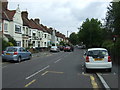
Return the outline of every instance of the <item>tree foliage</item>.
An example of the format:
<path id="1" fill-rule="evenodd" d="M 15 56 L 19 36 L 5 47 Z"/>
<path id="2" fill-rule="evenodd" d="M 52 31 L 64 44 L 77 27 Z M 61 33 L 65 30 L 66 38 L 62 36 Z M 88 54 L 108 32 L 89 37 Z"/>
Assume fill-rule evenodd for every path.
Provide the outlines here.
<path id="1" fill-rule="evenodd" d="M 74 45 L 78 44 L 78 35 L 77 34 L 73 32 L 74 33 L 70 34 L 69 41 Z"/>
<path id="2" fill-rule="evenodd" d="M 78 36 L 79 36 L 79 40 L 84 43 L 87 47 L 97 47 L 101 46 L 103 38 L 102 35 L 101 36 L 103 30 L 102 30 L 101 26 L 102 26 L 101 22 L 97 19 L 92 18 L 91 20 L 87 19 L 86 19 L 85 23 L 84 21 L 82 25 L 79 29 Z"/>
<path id="3" fill-rule="evenodd" d="M 111 2 L 108 8 L 107 14 L 106 17 L 106 28 L 109 29 L 107 30 L 113 34 L 111 35 L 120 35 L 120 1 L 118 2 Z"/>

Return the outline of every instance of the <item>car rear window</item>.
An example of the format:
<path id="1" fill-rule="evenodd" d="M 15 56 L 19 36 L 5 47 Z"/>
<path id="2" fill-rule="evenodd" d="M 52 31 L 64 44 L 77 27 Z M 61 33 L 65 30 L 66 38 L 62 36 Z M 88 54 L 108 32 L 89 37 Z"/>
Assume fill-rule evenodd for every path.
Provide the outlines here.
<path id="1" fill-rule="evenodd" d="M 7 50 L 5 51 L 10 52 L 16 52 L 17 50 L 17 48 L 7 48 Z"/>
<path id="2" fill-rule="evenodd" d="M 93 50 L 87 52 L 87 56 L 92 56 L 94 58 L 98 57 L 102 57 L 103 59 L 104 56 L 108 56 L 108 52 L 105 50 L 94 50 L 92 51 Z"/>
<path id="3" fill-rule="evenodd" d="M 50 48 L 57 48 L 57 46 L 53 46 Z"/>

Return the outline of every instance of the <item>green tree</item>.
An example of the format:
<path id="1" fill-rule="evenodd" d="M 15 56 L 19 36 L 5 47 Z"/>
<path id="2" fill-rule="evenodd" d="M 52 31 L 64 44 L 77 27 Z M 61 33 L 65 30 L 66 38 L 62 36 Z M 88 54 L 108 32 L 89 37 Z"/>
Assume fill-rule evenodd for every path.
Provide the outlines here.
<path id="1" fill-rule="evenodd" d="M 101 22 L 97 19 L 91 18 L 93 19 L 89 20 L 88 17 L 85 22 L 84 21 L 82 25 L 79 29 L 78 36 L 79 37 L 79 41 L 84 43 L 87 47 L 97 47 L 101 46 L 101 45 L 103 41 L 103 36 L 101 35 L 103 30 L 102 30 L 101 26 L 102 26 Z"/>
<path id="2" fill-rule="evenodd" d="M 70 33 L 69 41 L 74 45 L 78 44 L 78 36 L 74 31 L 71 35 Z"/>
<path id="3" fill-rule="evenodd" d="M 62 42 L 61 40 L 60 45 L 65 46 L 65 42 L 63 40 Z"/>
<path id="4" fill-rule="evenodd" d="M 10 37 L 9 39 L 8 37 L 8 41 L 12 43 L 14 45 L 12 46 L 17 46 L 17 44 L 14 38 Z"/>
<path id="5" fill-rule="evenodd" d="M 7 46 L 8 48 L 9 44 L 3 37 L 2 39 L 2 50 L 5 50 Z"/>
<path id="6" fill-rule="evenodd" d="M 107 14 L 106 17 L 106 28 L 109 29 L 107 30 L 113 34 L 111 35 L 120 35 L 120 1 L 118 2 L 111 2 L 108 8 Z"/>

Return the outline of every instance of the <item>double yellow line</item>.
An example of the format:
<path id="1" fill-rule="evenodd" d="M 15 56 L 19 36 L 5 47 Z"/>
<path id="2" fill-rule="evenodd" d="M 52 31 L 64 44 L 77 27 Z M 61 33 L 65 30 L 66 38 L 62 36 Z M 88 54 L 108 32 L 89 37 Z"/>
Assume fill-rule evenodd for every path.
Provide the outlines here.
<path id="1" fill-rule="evenodd" d="M 27 87 L 29 86 L 36 81 L 36 79 L 33 80 L 24 86 Z"/>

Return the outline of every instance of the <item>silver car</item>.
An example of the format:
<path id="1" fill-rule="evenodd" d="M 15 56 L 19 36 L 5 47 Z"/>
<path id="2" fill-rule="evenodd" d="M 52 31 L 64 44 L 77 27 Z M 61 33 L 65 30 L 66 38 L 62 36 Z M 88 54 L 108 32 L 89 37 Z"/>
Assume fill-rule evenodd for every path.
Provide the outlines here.
<path id="1" fill-rule="evenodd" d="M 2 59 L 8 61 L 15 61 L 20 62 L 21 60 L 30 59 L 31 59 L 32 55 L 31 52 L 30 52 L 24 48 L 23 47 L 19 47 L 15 46 L 17 47 L 7 47 L 5 51 L 2 52 Z"/>
<path id="2" fill-rule="evenodd" d="M 57 46 L 53 46 L 50 48 L 50 52 L 59 52 L 60 50 Z"/>

